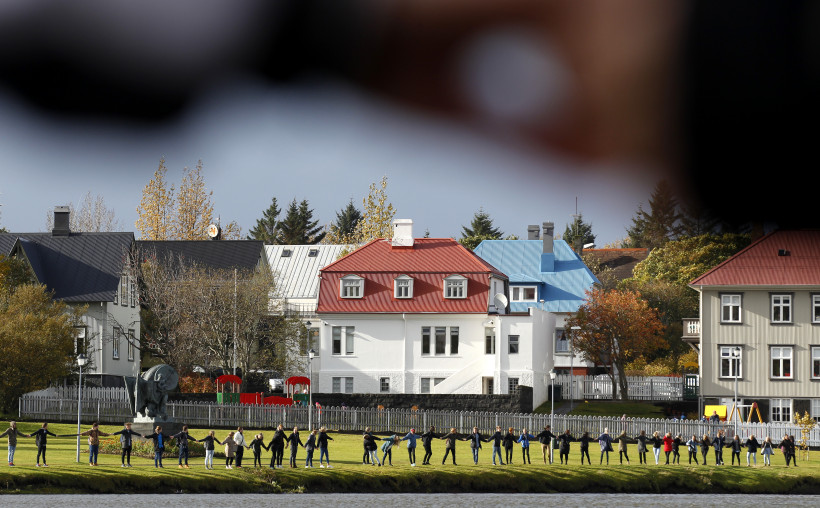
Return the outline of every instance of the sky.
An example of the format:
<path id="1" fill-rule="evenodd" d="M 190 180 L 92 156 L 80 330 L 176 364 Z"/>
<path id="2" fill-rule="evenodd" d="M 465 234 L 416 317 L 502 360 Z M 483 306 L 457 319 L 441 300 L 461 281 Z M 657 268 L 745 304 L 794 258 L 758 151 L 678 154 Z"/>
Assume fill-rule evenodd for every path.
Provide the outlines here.
<path id="1" fill-rule="evenodd" d="M 650 168 L 585 164 L 533 149 L 517 139 L 434 118 L 395 106 L 340 83 L 328 82 L 296 86 L 273 86 L 250 80 L 236 80 L 204 93 L 178 118 L 167 124 L 150 127 L 98 122 L 85 118 L 51 117 L 33 109 L 12 94 L 0 88 L 0 225 L 13 232 L 45 231 L 47 216 L 54 206 L 80 202 L 85 194 L 102 195 L 125 231 L 133 231 L 142 191 L 157 169 L 160 158 L 165 158 L 169 181 L 179 184 L 184 167 L 193 167 L 202 159 L 205 184 L 213 191 L 212 202 L 223 223 L 237 221 L 246 235 L 275 196 L 283 209 L 292 200 L 307 200 L 321 224 L 328 224 L 351 199 L 359 209 L 370 184 L 388 177 L 387 194 L 399 217 L 414 220 L 414 236 L 457 237 L 481 207 L 504 233 L 526 238 L 526 225 L 552 221 L 559 235 L 577 212 L 592 226 L 598 248 L 622 240 L 640 203 L 645 205 L 658 179 Z"/>

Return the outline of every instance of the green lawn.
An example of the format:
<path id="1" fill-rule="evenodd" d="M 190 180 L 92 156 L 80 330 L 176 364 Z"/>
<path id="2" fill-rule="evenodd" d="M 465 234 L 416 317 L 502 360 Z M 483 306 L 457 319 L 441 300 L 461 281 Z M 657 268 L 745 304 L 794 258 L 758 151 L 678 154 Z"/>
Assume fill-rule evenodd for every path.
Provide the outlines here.
<path id="1" fill-rule="evenodd" d="M 135 492 L 408 492 L 669 492 L 820 493 L 820 464 L 800 461 L 797 468 L 784 468 L 782 454 L 775 455 L 773 467 L 690 466 L 685 464 L 672 466 L 638 465 L 634 444 L 629 446 L 633 465 L 619 465 L 617 452 L 610 454 L 610 466 L 581 466 L 577 444 L 571 449 L 571 466 L 544 465 L 540 456 L 540 445 L 532 448 L 532 465 L 521 465 L 521 449 L 516 446 L 513 466 L 491 465 L 491 447 L 486 444 L 480 453 L 479 466 L 473 465 L 468 442 L 459 442 L 457 446 L 457 466 L 441 465 L 444 448 L 444 441 L 435 441 L 433 466 L 420 466 L 424 449 L 418 447 L 416 467 L 410 467 L 403 443 L 393 454 L 393 467 L 361 465 L 362 449 L 360 435 L 331 434 L 330 453 L 334 469 L 318 469 L 318 451 L 314 455 L 314 469 L 304 469 L 305 450 L 299 449 L 299 468 L 277 470 L 252 468 L 252 454 L 246 451 L 244 469 L 225 469 L 223 460 L 215 458 L 215 470 L 205 470 L 202 457 L 190 459 L 191 469 L 177 469 L 177 458 L 165 458 L 165 469 L 155 469 L 150 458 L 132 457 L 133 469 L 121 469 L 119 455 L 100 455 L 99 466 L 90 468 L 84 452 L 79 464 L 75 462 L 76 438 L 49 438 L 48 453 L 49 469 L 34 467 L 36 452 L 33 440 L 20 438 L 15 458 L 16 467 L 0 466 L 0 493 L 50 493 L 67 492 L 112 493 Z M 53 424 L 48 427 L 53 433 L 64 434 L 76 431 L 76 424 Z M 40 424 L 23 422 L 18 425 L 25 434 L 36 430 Z M 205 437 L 206 430 L 195 429 L 190 432 L 196 437 Z M 594 463 L 600 459 L 593 444 L 591 453 Z M 102 431 L 113 432 L 121 427 L 103 426 Z M 271 452 L 263 452 L 263 463 L 269 463 Z M 258 430 L 248 429 L 245 435 L 250 439 Z M 228 432 L 215 429 L 220 440 Z M 264 433 L 267 440 L 273 435 L 269 429 Z"/>

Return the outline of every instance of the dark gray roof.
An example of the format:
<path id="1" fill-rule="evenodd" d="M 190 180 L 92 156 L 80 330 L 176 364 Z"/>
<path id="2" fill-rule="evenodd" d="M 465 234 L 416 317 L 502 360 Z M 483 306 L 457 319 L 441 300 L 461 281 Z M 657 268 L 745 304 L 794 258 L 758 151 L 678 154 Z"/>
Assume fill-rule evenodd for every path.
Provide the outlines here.
<path id="1" fill-rule="evenodd" d="M 89 302 L 112 301 L 118 286 L 121 273 L 134 239 L 133 233 L 127 232 L 95 233 L 72 233 L 68 236 L 54 236 L 50 233 L 0 233 L 0 253 L 7 255 L 25 256 L 31 266 L 38 281 L 54 292 L 54 298 L 68 302 Z"/>
<path id="2" fill-rule="evenodd" d="M 253 240 L 202 240 L 200 241 L 137 241 L 136 245 L 139 252 L 144 256 L 156 254 L 159 258 L 179 258 L 215 269 L 256 269 L 264 259 L 264 242 Z"/>

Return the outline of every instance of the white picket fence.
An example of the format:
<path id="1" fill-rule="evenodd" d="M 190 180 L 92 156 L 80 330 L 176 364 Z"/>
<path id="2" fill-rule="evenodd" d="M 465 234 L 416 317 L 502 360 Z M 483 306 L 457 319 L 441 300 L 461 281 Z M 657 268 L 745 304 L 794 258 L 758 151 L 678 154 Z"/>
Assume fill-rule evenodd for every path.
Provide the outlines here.
<path id="1" fill-rule="evenodd" d="M 574 416 L 524 413 L 502 413 L 459 411 L 333 407 L 313 410 L 313 423 L 315 427 L 323 426 L 332 431 L 360 432 L 368 426 L 376 433 L 406 433 L 411 427 L 420 430 L 435 426 L 440 432 L 454 428 L 459 432 L 468 432 L 475 426 L 483 433 L 492 433 L 498 425 L 504 429 L 511 427 L 517 432 L 524 427 L 535 433 L 550 423 L 555 433 L 569 430 L 576 438 L 586 431 L 596 437 L 606 429 L 614 436 L 625 430 L 629 436 L 636 437 L 642 429 L 648 434 L 658 431 L 686 437 L 707 435 L 714 436 L 721 428 L 731 437 L 734 433 L 734 423 L 712 423 L 690 420 L 645 419 L 635 418 Z M 241 426 L 250 428 L 269 429 L 281 424 L 288 428 L 308 426 L 308 406 L 278 406 L 184 402 L 170 402 L 167 410 L 176 420 L 195 428 L 227 428 Z M 20 398 L 19 408 L 20 416 L 45 421 L 77 421 L 77 400 L 29 395 Z M 83 399 L 83 422 L 120 423 L 131 418 L 131 409 L 126 401 Z M 759 438 L 770 436 L 777 442 L 787 433 L 801 439 L 800 428 L 793 424 L 777 423 L 739 423 L 738 434 L 745 437 L 752 434 Z M 809 441 L 810 446 L 820 446 L 820 427 L 812 431 Z"/>
<path id="2" fill-rule="evenodd" d="M 696 397 L 697 385 L 687 385 L 686 379 L 681 377 L 656 377 L 628 376 L 628 399 L 633 400 L 658 401 L 683 400 L 687 392 L 687 388 L 694 391 Z M 608 375 L 586 376 L 557 375 L 554 381 L 556 390 L 560 387 L 562 398 L 567 400 L 571 398 L 575 400 L 602 400 L 613 399 L 612 392 L 612 382 Z"/>
<path id="3" fill-rule="evenodd" d="M 83 398 L 107 401 L 127 401 L 128 397 L 127 393 L 123 387 L 93 387 L 83 386 Z M 76 384 L 67 386 L 61 386 L 51 387 L 26 394 L 25 396 L 34 397 L 61 398 L 68 399 L 78 399 L 78 392 Z"/>

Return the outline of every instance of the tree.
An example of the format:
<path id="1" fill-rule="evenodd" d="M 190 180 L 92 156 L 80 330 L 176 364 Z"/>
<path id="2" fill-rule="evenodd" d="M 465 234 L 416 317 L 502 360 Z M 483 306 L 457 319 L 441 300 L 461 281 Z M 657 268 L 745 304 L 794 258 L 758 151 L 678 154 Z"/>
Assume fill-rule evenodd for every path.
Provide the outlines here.
<path id="1" fill-rule="evenodd" d="M 381 178 L 379 187 L 375 182 L 370 185 L 368 194 L 363 200 L 363 208 L 362 215 L 356 226 L 352 244 L 362 245 L 376 238 L 391 238 L 393 233 L 393 221 L 396 211 L 392 204 L 388 200 L 386 191 L 387 185 L 387 176 Z"/>
<path id="2" fill-rule="evenodd" d="M 362 218 L 362 213 L 355 206 L 351 199 L 347 206 L 340 211 L 336 213 L 336 220 L 329 226 L 327 235 L 324 240 L 325 243 L 334 244 L 347 244 L 352 243 L 358 224 Z"/>
<path id="3" fill-rule="evenodd" d="M 679 236 L 681 232 L 680 223 L 681 215 L 678 210 L 678 201 L 674 194 L 671 186 L 665 179 L 657 184 L 649 201 L 650 211 L 646 212 L 640 204 L 633 220 L 633 224 L 627 231 L 629 238 L 629 247 L 640 248 L 640 247 L 654 249 Z"/>
<path id="4" fill-rule="evenodd" d="M 628 382 L 626 376 L 626 365 L 640 356 L 650 354 L 665 345 L 662 338 L 663 326 L 656 312 L 637 292 L 616 290 L 595 289 L 587 292 L 587 299 L 575 315 L 571 316 L 565 323 L 565 328 L 579 327 L 574 340 L 574 347 L 583 353 L 586 358 L 597 363 L 608 365 L 613 395 L 617 394 L 620 386 L 620 398 L 628 400 Z"/>
<path id="5" fill-rule="evenodd" d="M 120 222 L 116 218 L 114 210 L 108 208 L 102 195 L 92 196 L 90 191 L 85 194 L 78 210 L 74 206 L 71 202 L 68 204 L 69 210 L 69 227 L 72 232 L 107 232 L 118 231 L 122 229 Z M 53 227 L 54 215 L 52 210 L 46 213 L 46 230 L 50 231 Z"/>
<path id="6" fill-rule="evenodd" d="M 258 219 L 255 227 L 251 229 L 247 239 L 262 241 L 267 245 L 279 244 L 281 241 L 281 234 L 279 226 L 279 214 L 282 212 L 278 205 L 276 197 L 273 197 L 271 204 L 263 213 L 262 218 Z"/>
<path id="7" fill-rule="evenodd" d="M 207 233 L 208 226 L 213 223 L 213 206 L 211 202 L 212 192 L 206 189 L 204 179 L 202 175 L 202 163 L 200 159 L 194 169 L 184 168 L 182 180 L 176 198 L 176 208 L 171 227 L 171 234 L 174 239 L 181 240 L 204 240 L 208 238 Z"/>
<path id="8" fill-rule="evenodd" d="M 153 177 L 143 190 L 141 201 L 137 209 L 138 217 L 135 226 L 140 233 L 141 239 L 146 240 L 164 241 L 172 238 L 172 231 L 174 196 L 174 189 L 173 185 L 169 188 L 166 181 L 167 170 L 164 159 L 161 159 Z"/>
<path id="9" fill-rule="evenodd" d="M 487 212 L 480 208 L 475 214 L 469 226 L 462 226 L 462 237 L 458 241 L 467 248 L 473 250 L 484 240 L 494 240 L 501 239 L 503 235 L 500 229 L 494 226 L 493 221 Z"/>
<path id="10" fill-rule="evenodd" d="M 309 208 L 308 200 L 302 200 L 298 205 L 295 199 L 289 205 L 285 218 L 279 224 L 281 239 L 281 243 L 285 245 L 306 245 L 319 243 L 325 236 L 322 226 L 318 226 L 318 220 L 313 220 L 313 210 Z"/>
<path id="11" fill-rule="evenodd" d="M 583 247 L 583 245 L 595 242 L 595 236 L 592 232 L 592 225 L 584 222 L 581 214 L 577 214 L 572 223 L 566 226 L 562 239 L 576 251 L 580 251 Z"/>

